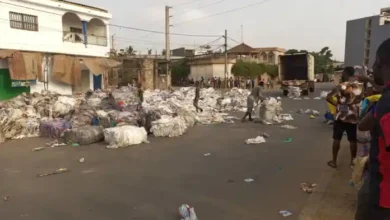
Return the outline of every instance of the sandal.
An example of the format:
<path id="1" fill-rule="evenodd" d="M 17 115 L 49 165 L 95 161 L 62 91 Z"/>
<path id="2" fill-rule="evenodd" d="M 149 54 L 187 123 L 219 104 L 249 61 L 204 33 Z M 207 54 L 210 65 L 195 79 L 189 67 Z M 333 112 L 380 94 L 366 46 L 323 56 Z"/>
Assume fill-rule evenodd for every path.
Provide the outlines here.
<path id="1" fill-rule="evenodd" d="M 337 165 L 333 162 L 335 161 L 330 161 L 326 164 L 330 167 L 336 169 L 337 167 Z"/>

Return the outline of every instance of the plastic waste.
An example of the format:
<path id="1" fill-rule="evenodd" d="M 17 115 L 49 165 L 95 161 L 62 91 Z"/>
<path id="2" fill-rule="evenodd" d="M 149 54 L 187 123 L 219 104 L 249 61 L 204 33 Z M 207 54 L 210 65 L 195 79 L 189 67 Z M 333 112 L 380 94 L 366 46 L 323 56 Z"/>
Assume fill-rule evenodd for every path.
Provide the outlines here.
<path id="1" fill-rule="evenodd" d="M 259 136 L 255 138 L 248 139 L 244 142 L 247 144 L 256 144 L 265 143 L 266 141 L 264 137 L 263 136 Z"/>
<path id="2" fill-rule="evenodd" d="M 243 180 L 248 183 L 254 182 L 254 179 L 250 178 L 247 178 Z"/>
<path id="3" fill-rule="evenodd" d="M 292 138 L 290 137 L 287 138 L 281 141 L 284 143 L 291 143 L 292 142 Z"/>
<path id="4" fill-rule="evenodd" d="M 62 168 L 58 169 L 55 171 L 48 173 L 42 174 L 38 174 L 37 177 L 43 177 L 48 176 L 55 175 L 67 172 L 68 172 L 70 171 L 66 168 Z"/>
<path id="5" fill-rule="evenodd" d="M 287 217 L 292 215 L 292 213 L 286 210 L 282 210 L 278 212 L 284 217 Z"/>
<path id="6" fill-rule="evenodd" d="M 112 128 L 108 128 L 104 130 L 104 138 L 105 142 L 109 144 L 107 147 L 108 148 L 114 149 L 122 147 L 126 147 L 143 143 L 149 143 L 147 139 L 147 134 L 146 130 L 142 127 L 138 127 L 129 125 L 130 126 L 125 126 Z"/>
<path id="7" fill-rule="evenodd" d="M 186 204 L 182 204 L 178 209 L 179 214 L 181 218 L 181 220 L 198 220 L 197 215 L 196 215 L 194 207 L 190 207 L 190 206 Z"/>
<path id="8" fill-rule="evenodd" d="M 297 129 L 297 127 L 290 125 L 282 125 L 281 128 L 290 129 Z"/>
<path id="9" fill-rule="evenodd" d="M 317 184 L 314 183 L 314 184 L 303 182 L 305 183 L 301 183 L 300 186 L 303 191 L 309 194 L 311 194 L 315 189 L 317 185 Z"/>

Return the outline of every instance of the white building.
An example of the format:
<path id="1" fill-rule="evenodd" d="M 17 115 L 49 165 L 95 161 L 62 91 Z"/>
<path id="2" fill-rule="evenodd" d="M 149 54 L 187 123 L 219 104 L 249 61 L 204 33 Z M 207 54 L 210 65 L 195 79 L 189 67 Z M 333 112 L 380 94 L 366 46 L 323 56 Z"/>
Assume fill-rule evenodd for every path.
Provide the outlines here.
<path id="1" fill-rule="evenodd" d="M 202 77 L 206 80 L 215 77 L 219 78 L 220 77 L 223 81 L 225 78 L 225 59 L 223 54 L 208 54 L 210 55 L 198 56 L 190 58 L 188 63 L 190 67 L 190 73 L 189 78 L 196 80 L 200 80 Z M 227 73 L 226 77 L 232 77 L 231 71 L 232 67 L 237 60 L 233 57 L 229 57 L 227 65 Z"/>
<path id="2" fill-rule="evenodd" d="M 0 3 L 0 50 L 9 50 L 38 52 L 42 53 L 43 61 L 47 62 L 46 56 L 59 54 L 86 57 L 108 57 L 110 49 L 109 20 L 113 16 L 103 9 L 62 0 L 2 0 Z M 49 76 L 45 76 L 48 80 L 50 90 L 54 90 L 63 94 L 71 94 L 76 89 L 69 85 L 52 80 Z M 94 76 L 87 65 L 81 64 L 82 80 L 89 80 L 89 82 L 83 82 L 84 87 L 88 84 L 91 90 L 95 88 L 94 80 L 103 81 L 101 77 Z M 44 87 L 42 82 L 37 81 L 36 84 L 31 84 L 30 88 L 30 92 L 40 92 Z M 6 62 L 0 61 L 0 69 L 7 69 Z"/>

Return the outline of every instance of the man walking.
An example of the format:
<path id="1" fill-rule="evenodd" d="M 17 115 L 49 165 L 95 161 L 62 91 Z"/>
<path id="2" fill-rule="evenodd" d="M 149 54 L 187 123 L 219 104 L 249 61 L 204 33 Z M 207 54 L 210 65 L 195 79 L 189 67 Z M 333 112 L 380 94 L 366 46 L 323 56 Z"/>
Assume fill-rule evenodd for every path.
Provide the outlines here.
<path id="1" fill-rule="evenodd" d="M 203 109 L 198 106 L 198 104 L 200 97 L 200 85 L 198 81 L 196 81 L 195 86 L 195 97 L 193 103 L 194 107 L 196 108 L 196 112 L 198 112 L 200 110 L 202 113 L 203 111 Z"/>
<path id="2" fill-rule="evenodd" d="M 247 110 L 243 118 L 242 117 L 242 122 L 245 122 L 247 116 L 249 116 L 249 121 L 253 121 L 252 117 L 251 117 L 254 105 L 254 103 L 258 103 L 260 99 L 261 101 L 265 100 L 265 98 L 262 94 L 261 92 L 261 88 L 262 87 L 258 86 L 254 88 L 253 88 L 250 94 L 247 98 Z"/>
<path id="3" fill-rule="evenodd" d="M 376 58 L 373 68 L 374 74 L 374 80 L 370 80 L 367 76 L 362 78 L 371 83 L 378 91 L 382 91 L 382 95 L 373 110 L 367 114 L 363 120 L 359 124 L 359 130 L 371 130 L 371 145 L 369 155 L 369 177 L 364 182 L 358 194 L 358 202 L 355 220 L 386 220 L 390 219 L 390 37 L 380 45 L 377 51 Z M 384 87 L 380 86 L 384 83 Z"/>

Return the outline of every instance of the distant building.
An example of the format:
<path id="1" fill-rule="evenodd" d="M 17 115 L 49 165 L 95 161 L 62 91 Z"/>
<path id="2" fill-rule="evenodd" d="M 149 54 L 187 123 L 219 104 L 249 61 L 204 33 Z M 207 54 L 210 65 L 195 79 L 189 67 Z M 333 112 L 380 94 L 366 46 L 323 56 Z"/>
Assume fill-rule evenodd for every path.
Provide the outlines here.
<path id="1" fill-rule="evenodd" d="M 380 10 L 380 15 L 373 16 L 347 21 L 346 35 L 345 52 L 345 66 L 365 66 L 371 68 L 375 60 L 376 52 L 380 44 L 385 40 L 390 37 L 390 8 L 385 8 Z"/>
<path id="2" fill-rule="evenodd" d="M 241 44 L 236 46 L 228 50 L 228 54 L 236 56 L 238 60 L 239 59 L 246 61 L 260 63 L 271 64 L 275 64 L 275 65 L 279 64 L 279 56 L 285 54 L 286 50 L 282 48 L 275 47 L 259 48 L 254 48 L 244 43 Z"/>
<path id="3" fill-rule="evenodd" d="M 181 48 L 179 48 L 171 50 L 171 56 L 184 57 L 188 57 L 196 55 L 194 49 L 187 49 L 183 47 Z"/>
<path id="4" fill-rule="evenodd" d="M 224 54 L 208 54 L 210 55 L 196 56 L 189 58 L 190 74 L 189 78 L 196 80 L 200 80 L 202 76 L 206 80 L 213 77 L 220 77 L 223 81 L 225 78 L 225 59 Z M 228 59 L 227 69 L 227 73 L 226 77 L 232 77 L 231 71 L 232 67 L 236 61 L 235 57 L 229 56 Z"/>

